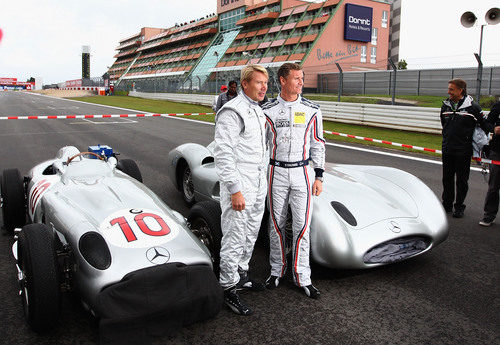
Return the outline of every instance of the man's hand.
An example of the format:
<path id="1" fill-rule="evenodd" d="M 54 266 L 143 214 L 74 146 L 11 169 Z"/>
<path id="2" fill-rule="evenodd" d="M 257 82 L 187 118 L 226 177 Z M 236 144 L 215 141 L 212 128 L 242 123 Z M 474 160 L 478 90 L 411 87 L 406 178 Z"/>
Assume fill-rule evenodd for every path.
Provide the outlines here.
<path id="1" fill-rule="evenodd" d="M 323 189 L 322 182 L 319 180 L 315 180 L 312 187 L 312 194 L 315 196 L 319 196 L 321 193 Z"/>
<path id="2" fill-rule="evenodd" d="M 245 200 L 241 192 L 240 191 L 231 195 L 232 208 L 237 211 L 242 211 L 245 207 Z"/>
<path id="3" fill-rule="evenodd" d="M 496 135 L 500 135 L 500 126 L 495 126 L 494 129 L 494 134 Z"/>

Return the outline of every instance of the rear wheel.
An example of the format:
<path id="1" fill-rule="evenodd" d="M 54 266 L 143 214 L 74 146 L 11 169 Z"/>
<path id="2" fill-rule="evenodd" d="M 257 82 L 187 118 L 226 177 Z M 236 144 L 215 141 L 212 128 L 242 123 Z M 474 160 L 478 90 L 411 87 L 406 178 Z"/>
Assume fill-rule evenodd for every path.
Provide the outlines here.
<path id="1" fill-rule="evenodd" d="M 23 182 L 21 175 L 18 169 L 7 169 L 3 171 L 1 182 L 2 213 L 4 227 L 8 233 L 13 233 L 15 228 L 22 227 L 26 222 L 25 197 Z"/>
<path id="2" fill-rule="evenodd" d="M 182 191 L 183 197 L 187 205 L 190 206 L 194 204 L 195 203 L 194 188 L 191 171 L 187 163 L 184 167 L 182 174 Z"/>
<path id="3" fill-rule="evenodd" d="M 42 333 L 50 330 L 54 328 L 58 322 L 60 307 L 60 278 L 59 267 L 56 254 L 54 233 L 44 224 L 37 223 L 24 226 L 19 235 L 18 244 L 18 262 L 22 273 L 19 278 L 20 282 L 22 303 L 26 319 L 31 328 L 37 332 Z"/>
<path id="4" fill-rule="evenodd" d="M 142 175 L 138 166 L 134 160 L 130 159 L 120 159 L 117 164 L 117 168 L 126 174 L 130 176 L 138 181 L 142 183 L 143 182 L 142 177 Z"/>
<path id="5" fill-rule="evenodd" d="M 214 271 L 217 277 L 219 276 L 220 268 L 220 256 L 222 233 L 220 219 L 221 221 L 221 209 L 219 203 L 212 201 L 206 201 L 195 204 L 191 209 L 188 218 L 191 230 L 196 237 L 209 249 L 212 258 Z"/>

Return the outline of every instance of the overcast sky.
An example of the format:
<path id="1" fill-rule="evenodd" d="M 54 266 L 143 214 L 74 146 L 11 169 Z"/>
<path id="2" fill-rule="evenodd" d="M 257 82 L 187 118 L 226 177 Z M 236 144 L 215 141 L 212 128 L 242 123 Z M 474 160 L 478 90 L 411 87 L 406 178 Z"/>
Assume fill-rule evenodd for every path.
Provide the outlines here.
<path id="1" fill-rule="evenodd" d="M 140 28 L 145 26 L 167 28 L 177 23 L 199 18 L 216 11 L 216 0 L 122 0 L 118 1 L 102 0 L 42 0 L 0 0 L 0 28 L 3 32 L 3 38 L 0 42 L 0 77 L 12 77 L 25 80 L 32 76 L 40 76 L 46 84 L 81 78 L 81 45 L 91 45 L 91 76 L 101 76 L 114 61 L 115 50 L 120 40 L 139 32 Z M 480 23 L 484 23 L 484 15 L 489 8 L 500 5 L 498 0 L 402 0 L 402 12 L 400 58 L 408 61 L 408 68 L 431 68 L 476 66 L 473 54 L 479 50 L 480 27 L 465 29 L 459 23 L 460 15 L 467 10 L 474 11 Z M 484 27 L 483 60 L 485 66 L 500 66 L 500 24 Z"/>

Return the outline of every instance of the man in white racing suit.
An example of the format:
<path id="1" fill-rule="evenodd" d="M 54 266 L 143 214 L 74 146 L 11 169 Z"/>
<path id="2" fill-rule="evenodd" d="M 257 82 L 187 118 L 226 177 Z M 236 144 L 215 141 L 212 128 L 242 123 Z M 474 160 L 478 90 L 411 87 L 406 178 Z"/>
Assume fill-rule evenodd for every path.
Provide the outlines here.
<path id="1" fill-rule="evenodd" d="M 268 74 L 265 68 L 257 65 L 248 65 L 241 71 L 241 82 L 242 90 L 237 97 L 225 104 L 216 115 L 214 156 L 216 168 L 220 183 L 220 201 L 222 212 L 221 219 L 222 237 L 220 257 L 220 283 L 224 290 L 224 302 L 236 313 L 242 315 L 250 315 L 253 311 L 240 299 L 237 289 L 265 290 L 264 284 L 256 282 L 248 277 L 249 263 L 258 234 L 265 206 L 265 199 L 267 190 L 266 173 L 269 158 L 266 151 L 265 127 L 266 119 L 258 103 L 263 99 L 267 90 Z"/>
<path id="2" fill-rule="evenodd" d="M 323 136 L 322 116 L 319 106 L 301 97 L 304 74 L 298 64 L 284 63 L 278 71 L 278 77 L 281 87 L 281 91 L 277 98 L 262 107 L 267 119 L 267 134 L 270 152 L 270 162 L 268 175 L 268 198 L 270 217 L 269 225 L 271 274 L 265 283 L 268 288 L 276 288 L 286 271 L 287 261 L 285 243 L 285 227 L 289 205 L 292 213 L 292 231 L 293 235 L 292 252 L 292 273 L 294 283 L 303 289 L 307 296 L 315 299 L 320 296 L 319 290 L 311 284 L 309 257 L 310 251 L 309 232 L 312 209 L 312 195 L 318 196 L 322 191 L 322 186 L 325 157 L 325 146 Z"/>

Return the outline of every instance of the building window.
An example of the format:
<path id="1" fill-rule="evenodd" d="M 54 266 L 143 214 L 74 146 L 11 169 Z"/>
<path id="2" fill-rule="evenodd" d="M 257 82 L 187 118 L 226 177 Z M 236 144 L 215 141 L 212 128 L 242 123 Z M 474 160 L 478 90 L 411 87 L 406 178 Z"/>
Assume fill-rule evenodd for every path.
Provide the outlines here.
<path id="1" fill-rule="evenodd" d="M 387 11 L 383 11 L 382 14 L 382 20 L 381 25 L 383 28 L 387 28 L 388 18 L 388 13 Z"/>
<path id="2" fill-rule="evenodd" d="M 371 47 L 371 53 L 370 62 L 373 64 L 377 63 L 376 62 L 377 47 Z"/>
<path id="3" fill-rule="evenodd" d="M 366 62 L 367 51 L 367 47 L 365 46 L 361 46 L 361 50 L 360 59 L 361 62 Z"/>
<path id="4" fill-rule="evenodd" d="M 226 12 L 220 15 L 219 19 L 220 31 L 224 31 L 231 30 L 235 28 L 236 28 L 236 22 L 242 18 L 244 17 L 244 7 L 240 7 L 231 11 Z"/>
<path id="5" fill-rule="evenodd" d="M 371 44 L 373 45 L 377 45 L 377 43 L 378 29 L 376 28 L 372 28 Z"/>

